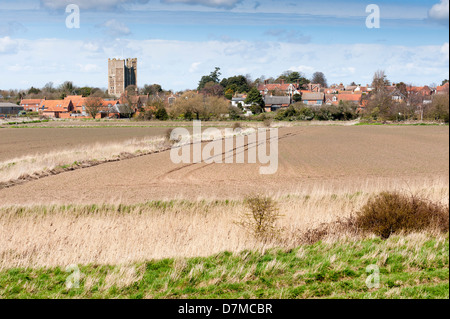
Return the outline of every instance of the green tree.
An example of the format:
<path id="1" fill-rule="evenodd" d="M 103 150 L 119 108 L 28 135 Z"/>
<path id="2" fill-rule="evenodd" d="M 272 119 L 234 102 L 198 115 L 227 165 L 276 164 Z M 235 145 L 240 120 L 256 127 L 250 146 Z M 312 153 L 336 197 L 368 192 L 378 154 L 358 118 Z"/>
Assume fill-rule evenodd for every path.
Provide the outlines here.
<path id="1" fill-rule="evenodd" d="M 151 85 L 145 84 L 142 90 L 142 94 L 147 95 L 147 94 L 151 95 L 155 95 L 155 94 L 163 92 L 162 86 L 158 84 L 153 84 Z"/>
<path id="2" fill-rule="evenodd" d="M 83 97 L 87 97 L 91 95 L 92 93 L 92 88 L 90 87 L 81 87 L 83 88 L 79 88 L 74 91 L 78 94 L 76 95 L 82 95 Z"/>
<path id="3" fill-rule="evenodd" d="M 299 94 L 294 94 L 293 98 L 294 102 L 301 102 L 302 100 L 302 96 Z"/>
<path id="4" fill-rule="evenodd" d="M 212 82 L 217 83 L 217 85 L 220 81 L 220 75 L 221 77 L 220 68 L 218 67 L 216 67 L 214 71 L 209 74 L 211 75 L 203 76 L 201 79 L 198 86 L 197 90 L 199 91 L 203 89 L 207 83 Z"/>
<path id="5" fill-rule="evenodd" d="M 265 105 L 264 99 L 262 97 L 260 93 L 257 88 L 252 88 L 249 93 L 245 101 L 246 104 L 251 104 L 250 110 L 255 114 L 259 114 L 263 112 L 263 109 Z"/>
<path id="6" fill-rule="evenodd" d="M 249 91 L 250 89 L 247 78 L 246 77 L 242 75 L 237 75 L 239 76 L 235 76 L 228 78 L 224 78 L 220 83 L 225 89 L 226 92 L 228 89 L 232 89 L 235 93 L 244 93 Z"/>
<path id="7" fill-rule="evenodd" d="M 156 110 L 155 114 L 155 118 L 162 121 L 165 121 L 169 119 L 169 116 L 165 107 L 161 106 Z"/>
<path id="8" fill-rule="evenodd" d="M 41 91 L 42 90 L 32 87 L 28 90 L 28 94 L 39 94 Z"/>

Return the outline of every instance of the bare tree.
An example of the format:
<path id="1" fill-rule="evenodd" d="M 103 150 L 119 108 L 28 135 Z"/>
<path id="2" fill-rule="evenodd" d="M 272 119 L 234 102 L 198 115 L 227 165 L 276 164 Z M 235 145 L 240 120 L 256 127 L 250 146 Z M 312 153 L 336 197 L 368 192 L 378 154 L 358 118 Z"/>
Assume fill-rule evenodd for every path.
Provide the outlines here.
<path id="1" fill-rule="evenodd" d="M 311 78 L 311 83 L 317 84 L 321 84 L 321 86 L 326 88 L 328 86 L 326 78 L 324 74 L 325 73 L 319 72 L 315 72 L 313 75 L 312 80 Z"/>
<path id="2" fill-rule="evenodd" d="M 100 112 L 103 104 L 102 103 L 102 99 L 99 97 L 89 97 L 87 98 L 86 99 L 86 110 L 93 119 L 95 119 L 96 115 Z"/>
<path id="3" fill-rule="evenodd" d="M 384 70 L 379 70 L 375 72 L 372 83 L 372 87 L 374 92 L 376 93 L 381 91 L 385 91 L 385 87 L 389 85 L 390 85 L 390 81 L 388 80 Z"/>

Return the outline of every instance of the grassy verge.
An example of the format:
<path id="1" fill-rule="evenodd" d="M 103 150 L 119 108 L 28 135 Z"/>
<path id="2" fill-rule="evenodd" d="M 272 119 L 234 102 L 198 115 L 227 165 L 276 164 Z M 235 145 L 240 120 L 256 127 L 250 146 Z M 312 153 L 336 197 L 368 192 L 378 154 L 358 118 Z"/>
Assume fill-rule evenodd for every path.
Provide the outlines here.
<path id="1" fill-rule="evenodd" d="M 371 122 L 360 122 L 353 125 L 358 126 L 447 126 L 450 124 L 448 123 L 440 123 L 428 122 L 408 123 L 397 122 L 393 123 L 372 122 Z"/>
<path id="2" fill-rule="evenodd" d="M 331 242 L 320 242 L 291 249 L 271 249 L 264 252 L 258 251 L 245 251 L 235 254 L 227 252 L 204 258 L 174 259 L 166 259 L 119 266 L 103 266 L 89 265 L 79 266 L 80 273 L 79 288 L 66 288 L 66 279 L 76 277 L 72 271 L 67 272 L 65 267 L 33 269 L 0 269 L 0 298 L 209 298 L 347 298 L 449 298 L 449 235 L 432 236 L 418 233 L 405 236 L 393 236 L 386 240 L 374 238 L 357 241 Z M 368 265 L 378 265 L 380 272 L 380 287 L 369 289 L 365 283 L 371 272 L 365 272 Z"/>

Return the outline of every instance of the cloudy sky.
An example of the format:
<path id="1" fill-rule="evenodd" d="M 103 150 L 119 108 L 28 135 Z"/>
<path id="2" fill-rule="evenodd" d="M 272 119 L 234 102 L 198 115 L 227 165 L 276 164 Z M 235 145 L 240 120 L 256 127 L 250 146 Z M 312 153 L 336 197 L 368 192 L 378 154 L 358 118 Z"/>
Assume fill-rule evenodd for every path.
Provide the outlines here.
<path id="1" fill-rule="evenodd" d="M 418 85 L 438 83 L 449 77 L 449 0 L 317 0 L 313 1 L 299 0 L 0 0 L 0 89 L 41 87 L 50 81 L 57 85 L 69 79 L 79 86 L 89 85 L 107 88 L 107 58 L 138 57 L 138 85 L 158 83 L 166 89 L 181 90 L 196 87 L 202 75 L 209 74 L 216 66 L 221 68 L 223 76 L 250 74 L 254 79 L 262 75 L 275 77 L 287 70 L 302 71 L 308 78 L 316 71 L 324 72 L 329 83 L 370 83 L 374 72 L 379 69 L 384 69 L 390 80 L 396 82 L 402 81 Z M 366 7 L 370 4 L 378 4 L 381 14 L 380 29 L 366 28 Z M 66 6 L 74 3 L 80 7 L 80 28 L 66 28 Z"/>

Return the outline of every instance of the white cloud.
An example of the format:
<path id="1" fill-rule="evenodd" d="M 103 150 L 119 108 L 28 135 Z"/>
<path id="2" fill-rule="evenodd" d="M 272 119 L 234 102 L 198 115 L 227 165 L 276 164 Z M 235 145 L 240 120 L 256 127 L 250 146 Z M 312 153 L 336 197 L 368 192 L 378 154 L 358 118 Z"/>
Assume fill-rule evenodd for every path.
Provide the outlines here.
<path id="1" fill-rule="evenodd" d="M 92 42 L 86 42 L 88 43 L 84 43 L 82 47 L 84 49 L 91 52 L 100 52 L 101 50 L 100 44 Z"/>
<path id="2" fill-rule="evenodd" d="M 448 42 L 444 44 L 441 48 L 441 53 L 443 54 L 444 58 L 448 63 L 449 59 L 449 44 Z"/>
<path id="3" fill-rule="evenodd" d="M 13 54 L 17 52 L 19 48 L 19 43 L 15 40 L 11 39 L 9 36 L 5 36 L 7 37 L 0 38 L 0 54 Z"/>
<path id="4" fill-rule="evenodd" d="M 167 3 L 177 3 L 182 4 L 197 5 L 201 5 L 209 7 L 221 8 L 230 9 L 234 8 L 238 4 L 242 2 L 242 0 L 162 0 L 162 2 Z"/>
<path id="5" fill-rule="evenodd" d="M 264 35 L 267 36 L 275 37 L 278 41 L 282 42 L 301 43 L 307 43 L 311 42 L 311 37 L 305 35 L 301 32 L 295 30 L 273 29 L 265 32 Z"/>
<path id="6" fill-rule="evenodd" d="M 284 43 L 271 42 L 257 43 L 245 41 L 231 42 L 210 41 L 206 42 L 198 42 L 163 40 L 114 40 L 98 42 L 98 47 L 91 46 L 95 53 L 86 49 L 86 42 L 79 40 L 49 39 L 23 40 L 23 39 L 0 38 L 0 52 L 6 48 L 16 54 L 3 54 L 0 60 L 0 67 L 3 71 L 0 80 L 0 88 L 17 88 L 40 87 L 51 81 L 57 85 L 67 80 L 71 80 L 78 86 L 90 85 L 105 88 L 107 84 L 107 58 L 120 57 L 124 51 L 124 57 L 138 57 L 138 85 L 142 86 L 147 83 L 159 83 L 166 89 L 182 90 L 196 87 L 201 75 L 209 74 L 217 66 L 221 68 L 222 76 L 227 77 L 242 73 L 249 74 L 255 78 L 263 75 L 267 77 L 276 76 L 289 69 L 304 72 L 309 78 L 316 70 L 324 73 L 329 83 L 370 83 L 375 70 L 384 69 L 391 81 L 418 84 L 437 83 L 448 77 L 448 44 L 427 46 L 401 46 L 366 44 L 337 44 L 331 45 Z M 71 48 L 62 54 L 60 48 Z"/>
<path id="7" fill-rule="evenodd" d="M 64 9 L 70 4 L 74 4 L 79 5 L 80 9 L 93 10 L 111 10 L 116 9 L 126 4 L 141 3 L 146 3 L 150 0 L 41 0 L 41 6 L 51 9 Z"/>
<path id="8" fill-rule="evenodd" d="M 27 30 L 22 24 L 16 21 L 8 21 L 10 22 L 0 24 L 0 36 L 11 36 L 19 32 L 26 32 Z"/>
<path id="9" fill-rule="evenodd" d="M 131 33 L 130 29 L 123 23 L 113 19 L 107 21 L 103 24 L 101 26 L 105 28 L 105 33 L 113 37 L 118 37 L 130 35 Z"/>
<path id="10" fill-rule="evenodd" d="M 304 73 L 308 75 L 312 74 L 315 70 L 313 67 L 307 66 L 305 65 L 302 65 L 298 66 L 290 67 L 289 70 L 299 72 Z"/>
<path id="11" fill-rule="evenodd" d="M 150 2 L 150 0 L 41 0 L 41 5 L 46 8 L 56 10 L 65 9 L 68 4 L 77 4 L 81 9 L 92 10 L 117 10 L 125 5 L 136 4 L 145 4 Z M 242 2 L 244 0 L 161 0 L 162 3 L 177 4 L 199 5 L 208 7 L 230 9 L 234 8 L 237 4 Z"/>
<path id="12" fill-rule="evenodd" d="M 441 2 L 437 4 L 436 4 L 429 10 L 428 14 L 429 18 L 442 22 L 447 23 L 449 22 L 449 0 L 441 0 Z"/>
<path id="13" fill-rule="evenodd" d="M 99 66 L 96 64 L 78 64 L 79 67 L 82 72 L 86 73 L 90 73 L 95 72 L 100 70 Z"/>
<path id="14" fill-rule="evenodd" d="M 192 73 L 196 72 L 201 64 L 201 62 L 195 62 L 193 63 L 192 63 L 190 68 L 189 71 L 191 73 Z"/>

